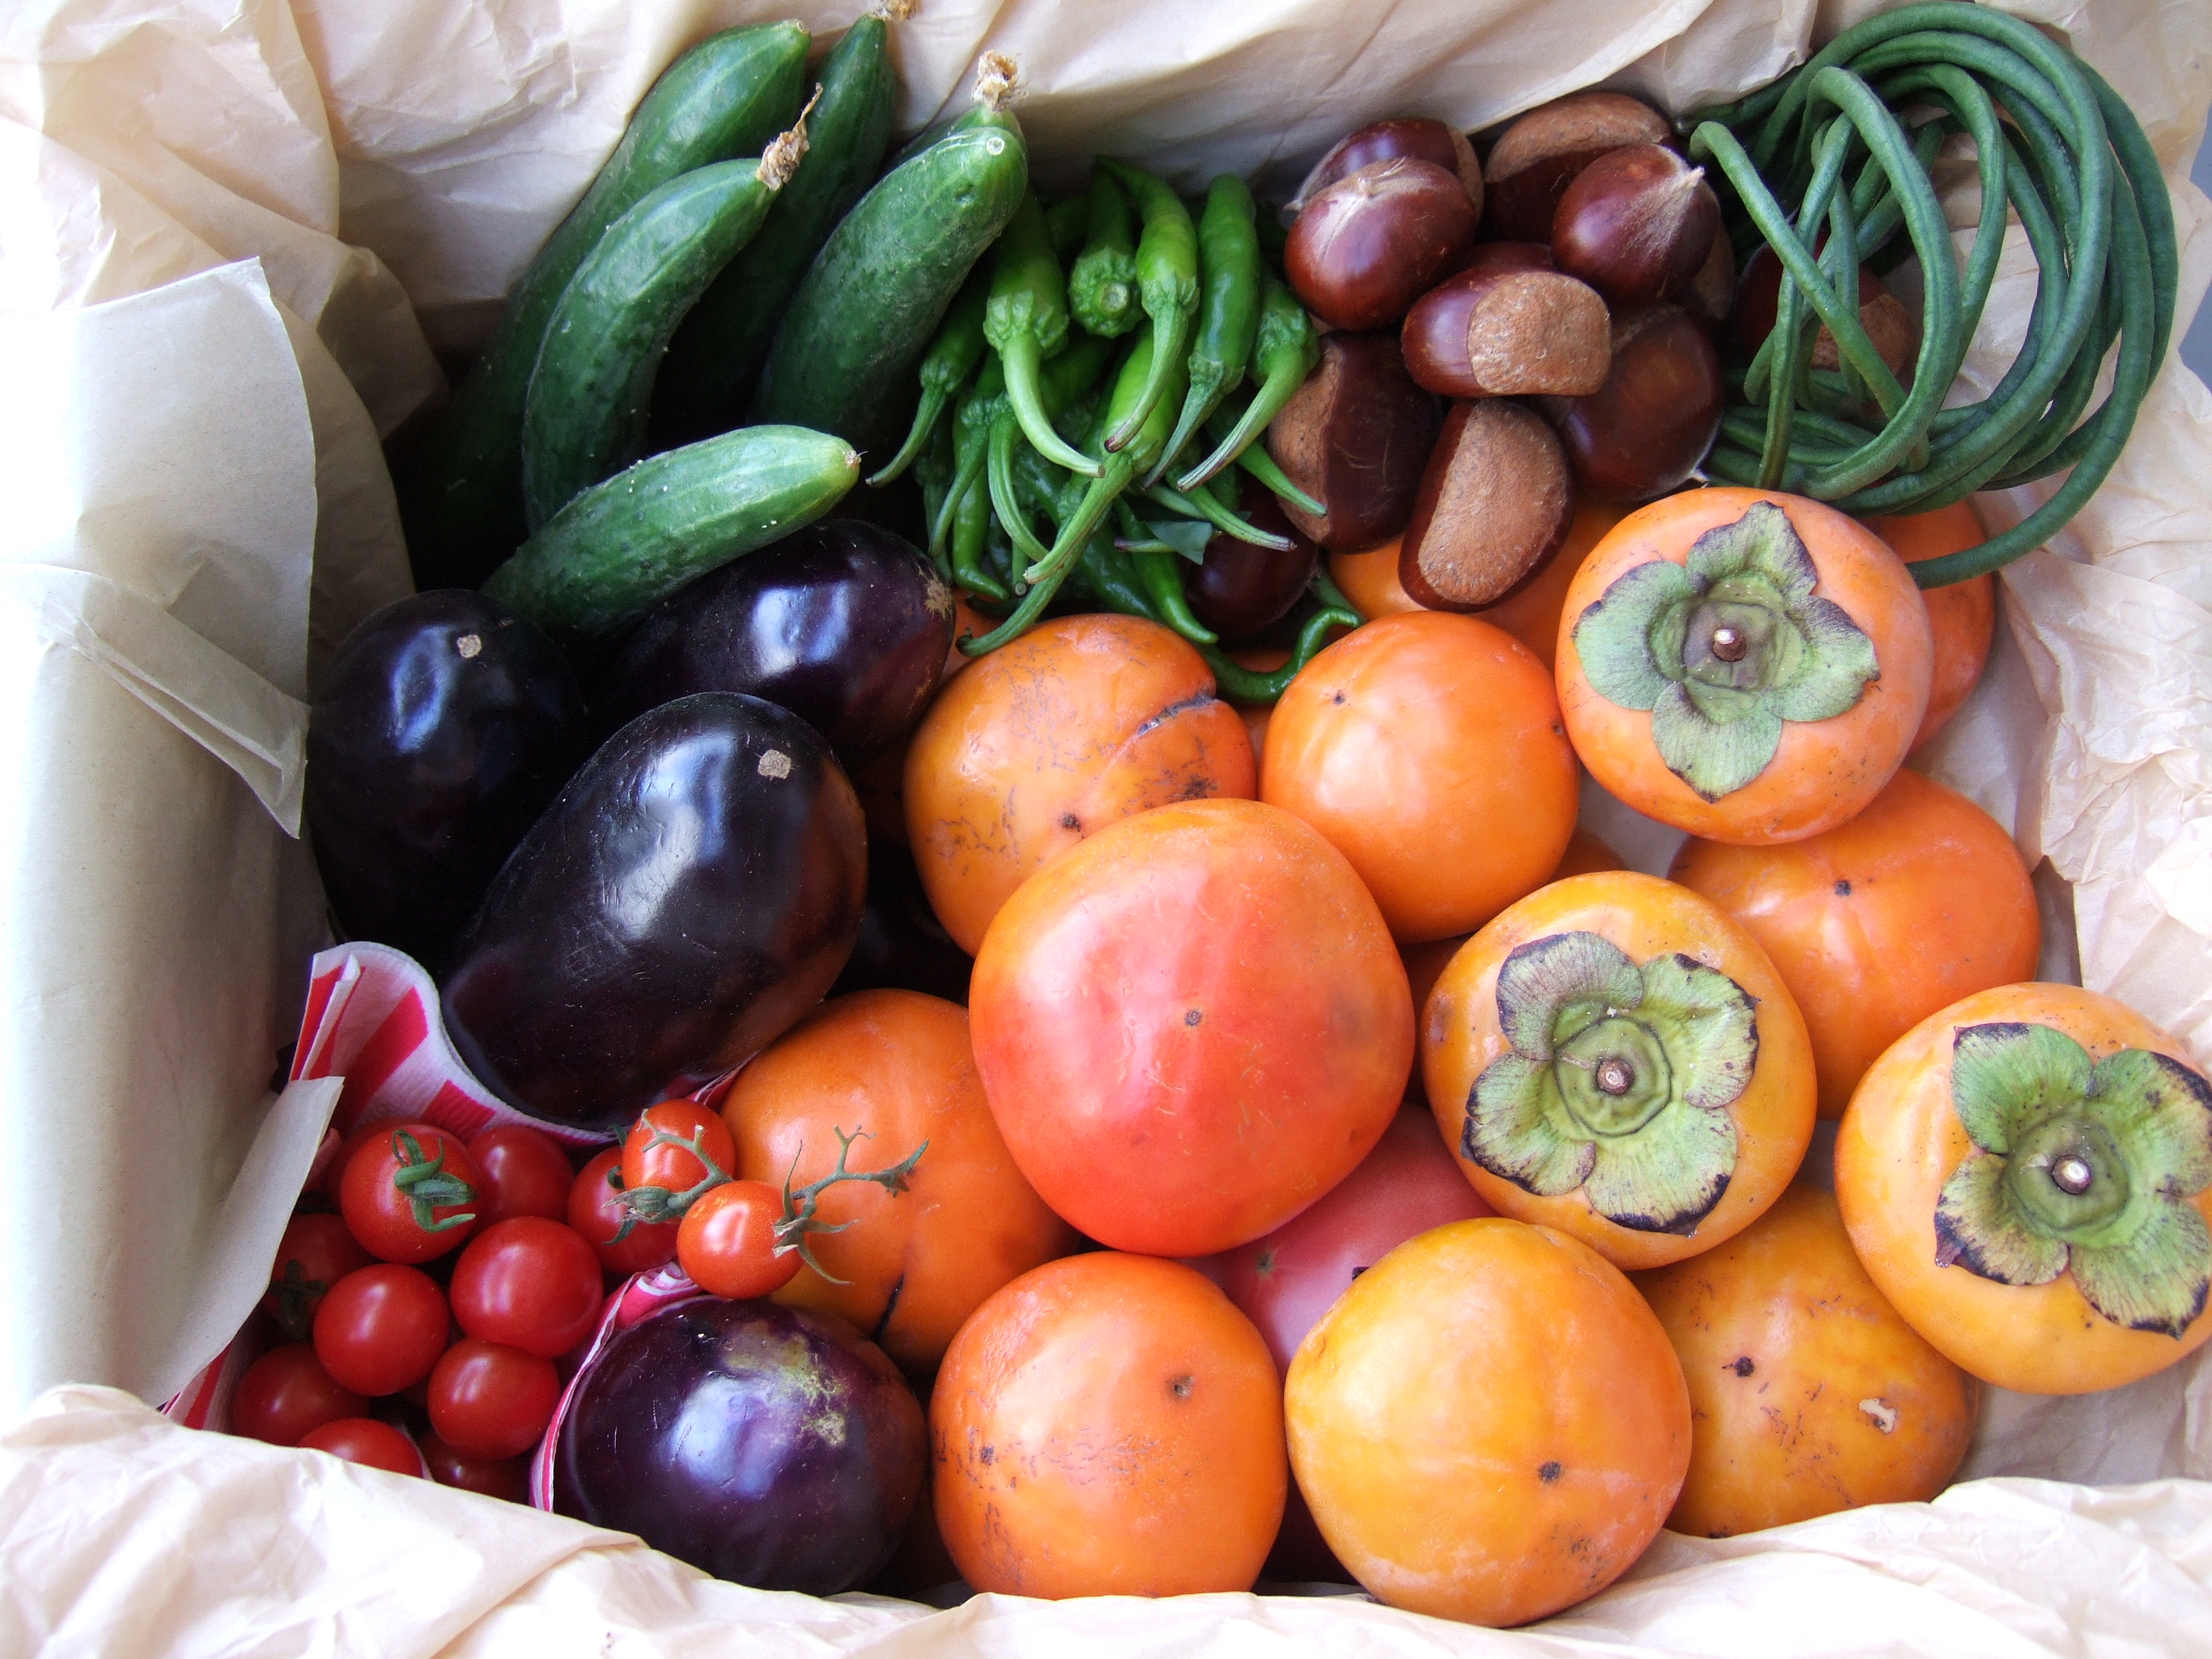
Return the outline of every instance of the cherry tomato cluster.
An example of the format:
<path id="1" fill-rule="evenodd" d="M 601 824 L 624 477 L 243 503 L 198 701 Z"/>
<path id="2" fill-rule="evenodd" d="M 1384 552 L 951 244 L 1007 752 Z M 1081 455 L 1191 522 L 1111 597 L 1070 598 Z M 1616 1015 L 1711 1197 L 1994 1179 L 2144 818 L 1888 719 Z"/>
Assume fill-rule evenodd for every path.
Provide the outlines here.
<path id="1" fill-rule="evenodd" d="M 467 1141 L 428 1123 L 385 1123 L 358 1129 L 333 1162 L 323 1193 L 309 1193 L 283 1235 L 263 1306 L 284 1338 L 242 1376 L 231 1407 L 234 1431 L 275 1444 L 311 1446 L 349 1460 L 520 1501 L 525 1497 L 525 1458 L 545 1431 L 564 1386 L 561 1362 L 589 1340 L 600 1316 L 607 1281 L 661 1265 L 675 1256 L 677 1225 L 641 1220 L 621 1201 L 620 1152 L 611 1148 L 576 1170 L 555 1141 L 528 1126 L 497 1126 Z M 337 1212 L 303 1206 L 335 1200 Z"/>

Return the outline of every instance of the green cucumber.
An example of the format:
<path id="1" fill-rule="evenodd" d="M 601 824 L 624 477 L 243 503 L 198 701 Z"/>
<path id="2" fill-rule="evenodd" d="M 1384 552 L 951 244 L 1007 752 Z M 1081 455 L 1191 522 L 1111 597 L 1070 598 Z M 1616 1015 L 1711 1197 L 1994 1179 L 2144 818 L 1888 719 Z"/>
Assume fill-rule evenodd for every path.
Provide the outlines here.
<path id="1" fill-rule="evenodd" d="M 394 478 L 418 587 L 472 586 L 522 540 L 526 532 L 521 487 L 521 436 L 528 382 L 559 296 L 607 227 L 659 185 L 695 167 L 760 151 L 793 120 L 799 106 L 809 34 L 794 22 L 721 32 L 700 43 L 672 64 L 641 101 L 622 140 L 579 204 L 555 232 L 512 293 L 499 326 L 451 400 L 394 453 Z"/>
<path id="2" fill-rule="evenodd" d="M 528 389 L 522 441 L 523 487 L 527 521 L 535 531 L 581 490 L 629 465 L 643 453 L 648 406 L 664 352 L 682 319 L 729 259 L 754 234 L 776 192 L 780 173 L 765 159 L 716 163 L 682 175 L 653 191 L 610 228 L 563 292 L 550 321 Z"/>
<path id="3" fill-rule="evenodd" d="M 725 428 L 739 417 L 781 313 L 824 241 L 874 179 L 890 141 L 898 85 L 887 55 L 888 32 L 884 18 L 870 13 L 857 20 L 820 67 L 818 101 L 808 121 L 809 151 L 756 235 L 715 278 L 672 342 L 658 394 L 672 430 L 690 435 Z"/>
<path id="4" fill-rule="evenodd" d="M 787 425 L 744 428 L 647 459 L 577 495 L 491 574 L 483 591 L 568 643 L 607 636 L 690 580 L 822 517 L 848 492 L 859 475 L 860 459 L 842 439 Z"/>
<path id="5" fill-rule="evenodd" d="M 811 268 L 781 320 L 763 377 L 755 417 L 836 433 L 859 447 L 894 447 L 915 398 L 915 370 L 940 321 L 978 258 L 988 251 L 1020 205 L 1027 183 L 1026 148 L 1012 117 L 998 112 L 956 131 L 881 179 L 838 225 Z"/>

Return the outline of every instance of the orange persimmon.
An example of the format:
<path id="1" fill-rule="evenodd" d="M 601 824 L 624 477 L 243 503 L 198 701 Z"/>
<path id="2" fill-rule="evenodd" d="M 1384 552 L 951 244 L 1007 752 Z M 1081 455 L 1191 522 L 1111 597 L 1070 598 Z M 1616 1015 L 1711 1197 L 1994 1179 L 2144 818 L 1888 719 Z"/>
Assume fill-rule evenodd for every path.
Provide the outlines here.
<path id="1" fill-rule="evenodd" d="M 1915 751 L 1930 740 L 1957 711 L 1979 681 L 1991 646 L 1996 605 L 1994 574 L 1986 574 L 1921 592 L 1929 614 L 1933 639 L 1931 683 L 1928 708 L 1911 746 Z M 1981 544 L 1988 537 L 1969 502 L 1960 501 L 1931 512 L 1904 516 L 1871 516 L 1864 521 L 1909 565 Z"/>

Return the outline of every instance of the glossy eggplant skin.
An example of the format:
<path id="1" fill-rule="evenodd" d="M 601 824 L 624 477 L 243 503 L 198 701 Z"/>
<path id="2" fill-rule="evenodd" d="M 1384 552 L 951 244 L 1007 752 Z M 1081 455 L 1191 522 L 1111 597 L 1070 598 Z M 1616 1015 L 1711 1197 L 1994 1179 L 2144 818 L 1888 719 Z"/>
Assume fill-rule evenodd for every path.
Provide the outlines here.
<path id="1" fill-rule="evenodd" d="M 923 1496 L 927 1455 L 924 1417 L 913 1392 L 883 1352 L 839 1319 L 765 1302 L 703 1297 L 665 1306 L 615 1335 L 580 1378 L 554 1449 L 556 1508 L 585 1522 L 636 1534 L 650 1545 L 720 1578 L 763 1589 L 830 1595 L 865 1582 L 890 1556 Z"/>
<path id="2" fill-rule="evenodd" d="M 1287 613 L 1310 583 L 1319 556 L 1318 547 L 1286 516 L 1274 495 L 1248 475 L 1242 475 L 1237 512 L 1256 528 L 1285 538 L 1294 544 L 1289 551 L 1275 551 L 1217 532 L 1207 543 L 1199 568 L 1184 573 L 1187 593 L 1194 615 L 1225 640 L 1235 643 L 1268 627 Z"/>
<path id="3" fill-rule="evenodd" d="M 459 1055 L 483 1083 L 523 1112 L 557 1123 L 616 1133 L 671 1090 L 687 1090 L 738 1065 L 795 1022 L 837 978 L 857 936 L 866 867 L 864 823 L 854 790 L 820 735 L 793 714 L 753 696 L 703 692 L 661 706 L 625 726 L 577 773 L 506 863 L 460 941 L 441 987 L 446 1027 Z"/>
<path id="4" fill-rule="evenodd" d="M 930 904 L 908 847 L 894 842 L 872 842 L 868 850 L 867 890 L 858 939 L 844 969 L 829 994 L 832 997 L 865 989 L 890 988 L 913 990 L 966 1006 L 974 962 L 946 933 Z"/>
<path id="5" fill-rule="evenodd" d="M 852 518 L 813 525 L 690 583 L 647 614 L 594 684 L 593 706 L 605 730 L 664 702 L 701 690 L 741 692 L 779 703 L 817 726 L 848 769 L 854 769 L 904 738 L 936 690 L 952 641 L 953 595 L 922 552 L 893 530 Z"/>
<path id="6" fill-rule="evenodd" d="M 480 593 L 438 589 L 392 602 L 364 620 L 343 642 L 309 712 L 304 813 L 332 911 L 347 936 L 391 945 L 434 968 L 506 860 L 587 752 L 586 713 L 575 677 L 556 645 L 536 626 Z"/>

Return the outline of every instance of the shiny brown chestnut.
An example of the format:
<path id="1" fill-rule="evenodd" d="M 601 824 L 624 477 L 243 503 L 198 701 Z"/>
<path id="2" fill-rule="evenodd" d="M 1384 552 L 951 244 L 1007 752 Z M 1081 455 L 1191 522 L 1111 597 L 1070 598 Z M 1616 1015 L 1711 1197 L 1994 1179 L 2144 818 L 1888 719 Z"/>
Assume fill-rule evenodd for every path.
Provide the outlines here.
<path id="1" fill-rule="evenodd" d="M 1407 118 L 1376 122 L 1346 137 L 1324 155 L 1308 174 L 1290 205 L 1299 210 L 1322 190 L 1364 166 L 1401 156 L 1429 161 L 1455 173 L 1467 191 L 1479 216 L 1484 198 L 1481 169 L 1465 136 L 1443 121 L 1426 118 Z"/>
<path id="2" fill-rule="evenodd" d="M 1598 155 L 1624 146 L 1664 142 L 1671 134 L 1667 120 L 1636 98 L 1612 92 L 1582 92 L 1566 95 L 1526 112 L 1505 129 L 1490 151 L 1485 165 L 1485 235 L 1501 240 L 1541 242 L 1549 239 L 1555 204 L 1572 178 Z"/>
<path id="3" fill-rule="evenodd" d="M 1291 289 L 1309 310 L 1340 330 L 1368 330 L 1395 325 L 1420 295 L 1462 260 L 1474 245 L 1478 216 L 1456 175 L 1429 161 L 1400 157 L 1364 166 L 1323 189 L 1309 201 L 1289 232 L 1284 263 Z"/>
<path id="4" fill-rule="evenodd" d="M 1662 305 L 1615 314 L 1612 332 L 1612 367 L 1604 387 L 1586 397 L 1542 400 L 1567 453 L 1579 492 L 1595 499 L 1626 502 L 1647 500 L 1680 486 L 1691 477 L 1717 433 L 1723 406 L 1723 386 L 1717 355 L 1708 334 L 1678 306 Z"/>
<path id="5" fill-rule="evenodd" d="M 1737 267 L 1729 234 L 1724 228 L 1713 237 L 1707 259 L 1676 300 L 1694 319 L 1711 329 L 1725 327 L 1733 311 L 1738 277 Z M 1712 198 L 1714 212 L 1718 216 L 1719 204 L 1708 182 L 1702 182 L 1699 188 Z"/>
<path id="6" fill-rule="evenodd" d="M 1406 369 L 1395 333 L 1334 333 L 1322 338 L 1321 362 L 1268 428 L 1268 451 L 1296 485 L 1324 503 L 1328 513 L 1319 519 L 1288 505 L 1284 510 L 1297 528 L 1328 551 L 1360 551 L 1377 545 L 1401 533 L 1411 515 L 1421 477 L 1442 419 L 1437 398 L 1414 383 Z"/>
<path id="7" fill-rule="evenodd" d="M 1559 438 L 1540 416 L 1522 404 L 1492 398 L 1452 404 L 1421 481 L 1413 515 L 1401 543 L 1398 573 L 1408 597 L 1431 609 L 1469 611 L 1496 604 L 1513 592 L 1562 544 L 1572 520 L 1574 502 L 1568 464 Z"/>
<path id="8" fill-rule="evenodd" d="M 1194 615 L 1227 641 L 1237 641 L 1269 627 L 1288 612 L 1308 586 L 1319 556 L 1316 544 L 1291 522 L 1272 492 L 1240 471 L 1239 514 L 1255 528 L 1288 538 L 1293 544 L 1287 552 L 1271 550 L 1217 532 L 1206 545 L 1201 563 L 1184 572 L 1187 597 Z"/>
<path id="9" fill-rule="evenodd" d="M 1418 300 L 1401 326 L 1401 343 L 1407 369 L 1419 385 L 1445 396 L 1466 398 L 1504 395 L 1579 395 L 1597 391 L 1604 383 L 1610 361 L 1608 313 L 1602 299 L 1588 285 L 1563 273 L 1541 270 L 1461 271 Z"/>
<path id="10" fill-rule="evenodd" d="M 1480 271 L 1499 273 L 1525 270 L 1555 270 L 1557 267 L 1548 244 L 1541 242 L 1505 241 L 1479 242 L 1460 267 L 1462 272 Z"/>
<path id="11" fill-rule="evenodd" d="M 1705 185 L 1703 171 L 1662 144 L 1623 147 L 1596 158 L 1572 179 L 1555 208 L 1550 243 L 1559 270 L 1590 283 L 1613 307 L 1633 307 L 1668 301 L 1685 289 L 1706 261 L 1721 225 L 1717 200 Z"/>

